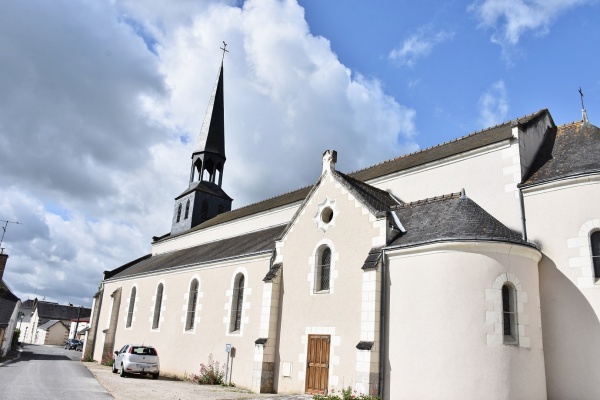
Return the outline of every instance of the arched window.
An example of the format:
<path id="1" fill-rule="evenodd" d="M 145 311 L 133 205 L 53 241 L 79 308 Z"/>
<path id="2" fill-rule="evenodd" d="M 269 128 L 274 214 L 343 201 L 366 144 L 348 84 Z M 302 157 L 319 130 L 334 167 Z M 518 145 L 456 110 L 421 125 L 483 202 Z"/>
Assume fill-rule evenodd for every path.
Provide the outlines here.
<path id="1" fill-rule="evenodd" d="M 184 219 L 188 219 L 189 215 L 190 204 L 190 200 L 188 199 L 186 203 L 184 218 Z"/>
<path id="2" fill-rule="evenodd" d="M 201 206 L 201 219 L 204 220 L 208 219 L 208 204 L 207 200 L 203 200 Z"/>
<path id="3" fill-rule="evenodd" d="M 240 273 L 236 276 L 233 294 L 232 299 L 231 318 L 230 331 L 233 332 L 239 331 L 241 328 L 241 322 L 243 302 L 244 291 L 245 279 L 244 275 Z"/>
<path id="4" fill-rule="evenodd" d="M 518 337 L 516 311 L 516 289 L 510 284 L 507 283 L 502 286 L 502 299 L 503 321 L 503 326 L 504 344 L 518 344 Z"/>
<path id="5" fill-rule="evenodd" d="M 195 315 L 198 296 L 198 280 L 194 279 L 191 283 L 189 291 L 188 304 L 187 314 L 186 321 L 186 330 L 192 330 L 194 326 L 195 320 Z"/>
<path id="6" fill-rule="evenodd" d="M 131 327 L 132 323 L 136 294 L 136 287 L 134 286 L 131 291 L 129 306 L 127 317 L 127 321 L 126 326 L 127 328 Z"/>
<path id="7" fill-rule="evenodd" d="M 591 251 L 595 278 L 600 278 L 600 231 L 594 231 L 590 236 Z"/>
<path id="8" fill-rule="evenodd" d="M 157 288 L 155 304 L 153 319 L 152 329 L 158 329 L 159 325 L 161 311 L 163 292 L 163 285 L 164 284 L 160 283 Z"/>
<path id="9" fill-rule="evenodd" d="M 178 223 L 180 222 L 181 216 L 182 207 L 181 202 L 178 206 L 176 221 Z"/>
<path id="10" fill-rule="evenodd" d="M 316 255 L 315 287 L 315 291 L 328 291 L 330 288 L 330 281 L 331 259 L 331 251 L 329 247 L 325 246 L 318 251 Z"/>

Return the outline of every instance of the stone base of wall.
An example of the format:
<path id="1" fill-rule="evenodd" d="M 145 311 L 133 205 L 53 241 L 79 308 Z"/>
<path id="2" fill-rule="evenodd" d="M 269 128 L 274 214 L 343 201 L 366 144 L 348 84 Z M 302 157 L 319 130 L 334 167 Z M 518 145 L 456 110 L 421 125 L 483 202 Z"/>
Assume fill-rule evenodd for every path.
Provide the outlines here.
<path id="1" fill-rule="evenodd" d="M 373 396 L 377 396 L 379 392 L 379 373 L 367 372 L 356 372 L 355 379 L 355 384 L 354 389 L 360 393 L 369 395 Z"/>
<path id="2" fill-rule="evenodd" d="M 253 389 L 258 390 L 259 393 L 274 393 L 274 376 L 275 366 L 274 362 L 255 362 L 254 365 L 253 377 L 254 375 Z"/>

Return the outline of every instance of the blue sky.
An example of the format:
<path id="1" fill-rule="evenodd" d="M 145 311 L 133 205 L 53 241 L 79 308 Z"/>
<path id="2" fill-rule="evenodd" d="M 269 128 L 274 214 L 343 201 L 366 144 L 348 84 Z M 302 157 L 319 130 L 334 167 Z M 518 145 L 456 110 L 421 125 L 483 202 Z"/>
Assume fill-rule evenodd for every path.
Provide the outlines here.
<path id="1" fill-rule="evenodd" d="M 332 49 L 343 63 L 354 71 L 380 80 L 386 92 L 403 104 L 408 104 L 417 111 L 418 144 L 423 148 L 490 126 L 481 120 L 479 101 L 487 93 L 499 93 L 493 90 L 495 84 L 503 81 L 507 107 L 506 112 L 496 112 L 497 123 L 545 108 L 549 108 L 557 123 L 565 123 L 582 117 L 578 88 L 583 87 L 588 115 L 593 119 L 600 107 L 600 76 L 596 69 L 600 39 L 600 4 L 596 2 L 569 2 L 499 1 L 491 2 L 435 1 L 409 2 L 387 1 L 334 1 L 300 0 L 312 33 L 330 39 Z M 492 36 L 502 37 L 508 18 L 515 18 L 514 25 L 525 24 L 531 16 L 526 13 L 515 17 L 508 16 L 511 5 L 524 4 L 531 6 L 531 13 L 549 15 L 538 26 L 519 30 L 516 42 L 503 45 L 492 42 Z M 494 26 L 484 26 L 476 10 L 484 3 L 507 4 L 507 12 L 498 12 Z M 389 56 L 394 49 L 400 49 L 414 37 L 430 48 L 427 52 L 407 52 L 409 65 Z M 545 4 L 547 9 L 542 13 L 535 4 Z"/>
<path id="2" fill-rule="evenodd" d="M 105 270 L 110 270 L 150 252 L 151 237 L 169 232 L 175 196 L 187 189 L 190 161 L 221 60 L 222 41 L 228 42 L 224 73 L 225 89 L 226 161 L 222 185 L 236 208 L 315 183 L 321 170 L 321 155 L 326 148 L 338 150 L 338 170 L 350 172 L 547 108 L 558 125 L 581 119 L 579 87 L 583 87 L 589 120 L 597 125 L 600 118 L 600 78 L 598 71 L 600 32 L 600 0 L 481 0 L 461 2 L 420 2 L 305 0 L 54 0 L 22 0 L 0 4 L 0 220 L 20 221 L 21 225 L 10 225 L 2 245 L 10 256 L 4 279 L 21 299 L 34 298 L 89 306 Z"/>

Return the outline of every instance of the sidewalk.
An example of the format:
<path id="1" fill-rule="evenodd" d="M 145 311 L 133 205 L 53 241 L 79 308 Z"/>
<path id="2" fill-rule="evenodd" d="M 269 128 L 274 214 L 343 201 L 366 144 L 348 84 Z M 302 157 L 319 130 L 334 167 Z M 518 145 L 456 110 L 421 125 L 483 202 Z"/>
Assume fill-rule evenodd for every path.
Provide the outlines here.
<path id="1" fill-rule="evenodd" d="M 252 400 L 310 400 L 313 396 L 305 395 L 292 395 L 258 394 L 233 387 L 228 387 L 209 385 L 199 385 L 169 377 L 161 376 L 158 380 L 154 380 L 147 376 L 131 375 L 124 377 L 112 373 L 111 368 L 94 362 L 83 362 L 104 388 L 117 400 L 144 400 L 163 399 L 192 400 L 202 399 L 211 400 L 235 400 L 239 399 Z"/>

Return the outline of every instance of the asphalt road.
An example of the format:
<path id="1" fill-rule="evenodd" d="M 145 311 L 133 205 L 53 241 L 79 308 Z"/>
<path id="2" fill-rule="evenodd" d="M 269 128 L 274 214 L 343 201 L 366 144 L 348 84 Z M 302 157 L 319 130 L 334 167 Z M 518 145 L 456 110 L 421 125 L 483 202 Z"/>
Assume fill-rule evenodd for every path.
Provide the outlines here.
<path id="1" fill-rule="evenodd" d="M 69 400 L 114 399 L 106 390 L 80 361 L 81 353 L 74 350 L 66 350 L 61 347 L 51 346 L 23 345 L 23 350 L 18 358 L 6 363 L 0 367 L 0 399 L 28 399 L 58 399 Z"/>

